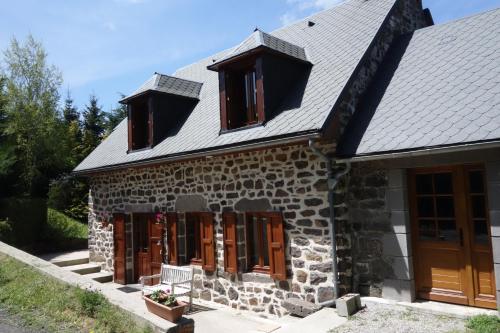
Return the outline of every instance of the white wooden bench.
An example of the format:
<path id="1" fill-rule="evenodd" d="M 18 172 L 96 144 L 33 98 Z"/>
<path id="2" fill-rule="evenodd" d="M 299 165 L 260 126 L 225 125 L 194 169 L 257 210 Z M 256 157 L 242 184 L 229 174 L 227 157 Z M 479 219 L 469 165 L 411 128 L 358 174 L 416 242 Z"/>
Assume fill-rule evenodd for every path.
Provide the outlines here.
<path id="1" fill-rule="evenodd" d="M 181 296 L 189 296 L 189 307 L 191 310 L 192 304 L 193 276 L 193 267 L 181 267 L 164 264 L 162 264 L 160 274 L 157 274 L 149 276 L 141 276 L 139 280 L 142 287 L 142 295 L 148 295 L 158 290 L 170 291 L 170 293 L 176 297 Z M 154 279 L 159 277 L 159 284 L 148 286 L 150 285 L 145 285 L 145 281 Z"/>

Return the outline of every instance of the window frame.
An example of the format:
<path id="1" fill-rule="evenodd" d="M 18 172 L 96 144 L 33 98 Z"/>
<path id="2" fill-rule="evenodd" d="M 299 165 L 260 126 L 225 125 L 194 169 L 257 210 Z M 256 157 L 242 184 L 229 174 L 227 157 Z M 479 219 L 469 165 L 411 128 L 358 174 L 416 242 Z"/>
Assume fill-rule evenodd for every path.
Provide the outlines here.
<path id="1" fill-rule="evenodd" d="M 262 56 L 252 58 L 247 61 L 234 64 L 222 68 L 219 72 L 219 87 L 220 109 L 221 133 L 229 132 L 263 124 L 265 120 L 264 105 L 264 96 L 262 68 Z M 237 74 L 244 80 L 243 89 L 243 102 L 245 110 L 231 110 L 231 96 L 235 94 L 231 85 L 236 80 L 228 78 L 232 75 Z M 244 112 L 246 119 L 241 126 L 232 126 L 230 122 L 233 112 Z M 249 108 L 249 102 L 250 99 L 256 100 Z M 254 80 L 248 77 L 248 73 L 253 73 Z"/>
<path id="2" fill-rule="evenodd" d="M 268 213 L 264 212 L 245 212 L 246 243 L 247 266 L 246 268 L 248 272 L 252 272 L 270 274 L 271 270 L 270 260 L 269 255 L 269 251 L 270 241 L 268 236 L 269 230 L 269 218 Z M 257 241 L 259 249 L 257 250 L 258 254 L 258 264 L 255 264 L 252 260 L 254 248 L 253 235 L 253 221 L 254 217 L 261 221 L 257 222 L 266 224 L 262 227 L 257 229 L 258 240 Z M 266 230 L 266 245 L 268 261 L 269 265 L 266 266 L 263 252 L 264 248 L 263 229 L 264 227 Z M 261 220 L 265 219 L 265 223 Z"/>
<path id="3" fill-rule="evenodd" d="M 128 128 L 128 153 L 140 151 L 150 149 L 153 147 L 153 119 L 152 96 L 144 96 L 137 100 L 132 101 L 127 104 Z M 142 112 L 147 113 L 147 123 L 145 127 L 145 134 L 144 132 L 145 139 L 145 145 L 141 145 L 140 147 L 136 146 L 134 139 L 135 139 L 134 135 L 135 131 L 134 128 L 136 124 L 136 118 L 135 113 Z"/>
<path id="4" fill-rule="evenodd" d="M 201 266 L 203 262 L 202 255 L 202 241 L 201 236 L 202 222 L 200 214 L 196 212 L 187 212 L 185 215 L 185 228 L 186 250 L 186 262 L 191 265 Z M 189 249 L 190 243 L 188 240 L 188 223 L 192 223 L 194 240 L 193 243 L 194 249 L 191 250 Z M 196 257 L 192 257 L 188 254 L 192 251 L 195 256 Z"/>

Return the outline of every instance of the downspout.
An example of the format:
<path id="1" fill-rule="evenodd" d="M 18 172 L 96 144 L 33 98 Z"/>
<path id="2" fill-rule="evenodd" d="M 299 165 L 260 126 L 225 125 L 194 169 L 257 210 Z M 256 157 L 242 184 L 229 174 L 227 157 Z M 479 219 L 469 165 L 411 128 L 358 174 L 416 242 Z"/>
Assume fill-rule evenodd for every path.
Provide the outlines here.
<path id="1" fill-rule="evenodd" d="M 328 196 L 330 219 L 329 230 L 331 242 L 332 271 L 334 286 L 334 296 L 333 300 L 317 303 L 322 306 L 330 306 L 334 304 L 339 295 L 339 287 L 337 251 L 336 236 L 336 229 L 334 205 L 334 191 L 340 179 L 350 171 L 350 161 L 343 161 L 345 169 L 337 173 L 333 173 L 333 166 L 332 159 L 329 158 L 316 147 L 314 139 L 309 139 L 309 146 L 315 154 L 326 162 L 327 173 Z"/>

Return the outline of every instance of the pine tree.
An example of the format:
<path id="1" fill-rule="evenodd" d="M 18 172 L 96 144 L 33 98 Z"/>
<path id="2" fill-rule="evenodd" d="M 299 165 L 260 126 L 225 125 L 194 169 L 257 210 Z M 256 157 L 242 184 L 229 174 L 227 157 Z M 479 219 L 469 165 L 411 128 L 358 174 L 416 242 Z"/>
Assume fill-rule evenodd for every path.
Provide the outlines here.
<path id="1" fill-rule="evenodd" d="M 86 156 L 92 152 L 97 146 L 101 141 L 103 137 L 105 128 L 105 122 L 104 113 L 101 108 L 98 104 L 98 100 L 95 95 L 91 95 L 89 100 L 89 104 L 87 105 L 83 114 L 83 147 L 82 152 L 83 156 Z"/>
<path id="2" fill-rule="evenodd" d="M 73 100 L 69 91 L 67 93 L 63 110 L 63 115 L 65 138 L 65 144 L 68 168 L 70 172 L 83 158 L 82 152 L 83 146 L 82 137 L 82 132 L 80 118 L 78 110 L 73 104 Z"/>
<path id="3" fill-rule="evenodd" d="M 63 117 L 66 124 L 68 125 L 72 122 L 77 121 L 79 121 L 79 113 L 76 107 L 73 105 L 74 101 L 71 96 L 70 92 L 68 89 L 63 110 Z"/>

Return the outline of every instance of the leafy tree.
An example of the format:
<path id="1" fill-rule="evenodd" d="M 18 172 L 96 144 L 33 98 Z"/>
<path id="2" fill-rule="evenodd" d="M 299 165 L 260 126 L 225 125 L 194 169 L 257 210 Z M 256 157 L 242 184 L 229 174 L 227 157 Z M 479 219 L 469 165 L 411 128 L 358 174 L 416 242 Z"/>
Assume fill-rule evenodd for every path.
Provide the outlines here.
<path id="1" fill-rule="evenodd" d="M 12 187 L 14 176 L 14 172 L 13 167 L 17 160 L 12 144 L 11 136 L 6 134 L 6 126 L 8 119 L 6 109 L 7 104 L 6 83 L 6 78 L 0 75 L 0 187 L 3 191 L 0 191 L 0 197 L 10 195 L 10 191 Z"/>
<path id="2" fill-rule="evenodd" d="M 4 134 L 11 138 L 17 159 L 16 166 L 19 171 L 19 178 L 17 191 L 22 194 L 36 196 L 43 196 L 47 193 L 49 179 L 57 175 L 64 166 L 64 157 L 62 153 L 62 139 L 61 126 L 57 105 L 60 97 L 58 93 L 62 80 L 59 70 L 54 66 L 47 65 L 47 54 L 41 44 L 30 35 L 24 44 L 19 43 L 17 39 L 13 38 L 8 49 L 4 52 L 7 102 L 5 108 L 5 113 L 8 120 L 5 124 Z"/>
<path id="3" fill-rule="evenodd" d="M 87 105 L 83 114 L 83 148 L 82 153 L 84 157 L 91 153 L 93 149 L 95 149 L 102 139 L 105 129 L 105 117 L 104 113 L 102 109 L 98 104 L 98 100 L 95 95 L 91 95 L 89 100 L 89 104 Z"/>
<path id="4" fill-rule="evenodd" d="M 109 112 L 106 115 L 107 119 L 106 126 L 106 135 L 109 135 L 120 122 L 127 117 L 128 112 L 127 110 L 127 106 L 123 104 L 119 104 Z M 120 94 L 120 95 L 122 99 L 126 96 L 124 94 Z"/>

